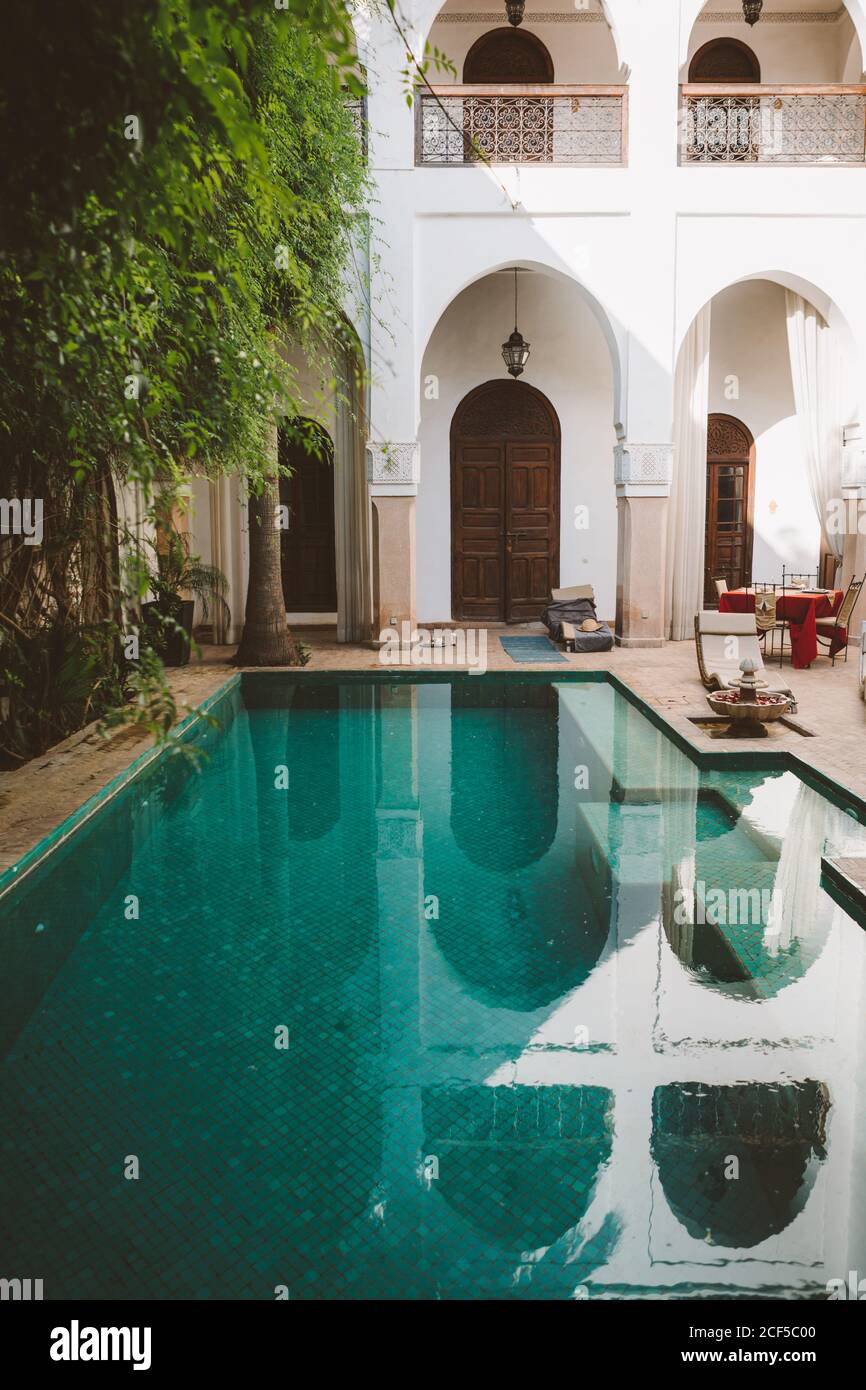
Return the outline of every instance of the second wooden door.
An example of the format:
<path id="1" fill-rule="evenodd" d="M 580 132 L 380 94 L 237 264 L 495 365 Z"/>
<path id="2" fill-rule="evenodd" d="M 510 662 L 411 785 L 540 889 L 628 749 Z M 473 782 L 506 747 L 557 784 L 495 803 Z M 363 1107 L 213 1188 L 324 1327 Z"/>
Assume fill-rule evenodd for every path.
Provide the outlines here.
<path id="1" fill-rule="evenodd" d="M 753 525 L 754 469 L 754 441 L 747 427 L 734 417 L 716 414 L 708 417 L 706 528 L 705 535 L 704 603 L 709 607 L 716 607 L 718 602 L 715 579 L 724 578 L 729 588 L 738 588 L 751 582 Z"/>

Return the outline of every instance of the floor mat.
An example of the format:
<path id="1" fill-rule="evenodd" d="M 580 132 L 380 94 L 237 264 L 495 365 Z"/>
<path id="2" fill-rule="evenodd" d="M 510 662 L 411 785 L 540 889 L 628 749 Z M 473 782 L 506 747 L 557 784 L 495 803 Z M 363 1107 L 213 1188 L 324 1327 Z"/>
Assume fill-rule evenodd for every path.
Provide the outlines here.
<path id="1" fill-rule="evenodd" d="M 566 659 L 547 636 L 514 636 L 499 638 L 501 645 L 513 661 L 527 663 L 545 663 L 558 662 L 567 664 Z"/>

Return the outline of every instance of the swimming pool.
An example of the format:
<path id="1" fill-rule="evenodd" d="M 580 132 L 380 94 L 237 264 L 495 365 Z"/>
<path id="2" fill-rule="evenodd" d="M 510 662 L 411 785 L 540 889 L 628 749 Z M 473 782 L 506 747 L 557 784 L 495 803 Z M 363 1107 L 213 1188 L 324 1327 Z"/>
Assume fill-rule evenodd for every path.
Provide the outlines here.
<path id="1" fill-rule="evenodd" d="M 213 708 L 221 727 L 193 731 L 208 756 L 197 768 L 175 757 L 152 764 L 1 899 L 3 1000 L 0 1012 L 0 1219 L 5 1277 L 43 1278 L 45 1298 L 580 1298 L 702 1295 L 826 1297 L 826 1281 L 866 1269 L 866 1205 L 863 1201 L 866 935 L 821 887 L 820 851 L 863 849 L 866 832 L 856 812 L 783 767 L 738 766 L 719 755 L 704 769 L 611 682 L 542 675 L 428 679 L 246 675 Z"/>

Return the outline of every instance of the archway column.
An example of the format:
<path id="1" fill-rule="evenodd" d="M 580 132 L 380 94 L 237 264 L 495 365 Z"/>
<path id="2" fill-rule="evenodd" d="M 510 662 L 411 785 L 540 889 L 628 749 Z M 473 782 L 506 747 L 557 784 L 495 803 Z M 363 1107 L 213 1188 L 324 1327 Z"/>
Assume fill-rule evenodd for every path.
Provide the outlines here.
<path id="1" fill-rule="evenodd" d="M 401 623 L 407 622 L 413 630 L 416 623 L 416 501 L 419 473 L 419 453 L 417 440 L 399 443 L 367 442 L 369 491 L 376 513 L 374 570 L 377 580 L 374 596 L 374 640 L 388 627 L 394 627 L 401 633 Z"/>
<path id="2" fill-rule="evenodd" d="M 667 513 L 673 465 L 673 445 L 669 443 L 624 443 L 615 449 L 615 472 L 618 523 L 616 637 L 617 644 L 626 647 L 656 647 L 664 644 L 665 564 Z"/>

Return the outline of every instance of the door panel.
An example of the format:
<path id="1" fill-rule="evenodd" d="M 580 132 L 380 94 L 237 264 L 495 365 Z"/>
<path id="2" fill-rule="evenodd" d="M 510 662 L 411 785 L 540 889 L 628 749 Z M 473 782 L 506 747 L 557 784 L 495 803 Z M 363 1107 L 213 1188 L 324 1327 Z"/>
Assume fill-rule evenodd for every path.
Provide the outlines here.
<path id="1" fill-rule="evenodd" d="M 506 622 L 519 622 L 538 618 L 549 601 L 558 557 L 558 509 L 554 503 L 555 456 L 552 443 L 526 444 L 517 442 L 506 446 L 506 596 Z"/>
<path id="2" fill-rule="evenodd" d="M 462 596 L 462 617 L 494 622 L 500 620 L 504 604 L 504 585 L 502 531 L 504 476 L 504 450 L 500 444 L 466 444 L 458 449 L 454 487 L 460 505 L 454 510 L 452 532 L 452 575 L 454 594 Z"/>

